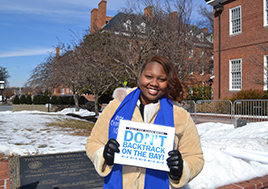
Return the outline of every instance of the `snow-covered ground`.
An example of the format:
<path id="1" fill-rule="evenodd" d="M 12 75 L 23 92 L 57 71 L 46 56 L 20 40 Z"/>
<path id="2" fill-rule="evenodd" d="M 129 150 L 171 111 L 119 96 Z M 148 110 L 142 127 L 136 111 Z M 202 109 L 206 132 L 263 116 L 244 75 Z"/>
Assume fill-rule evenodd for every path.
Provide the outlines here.
<path id="1" fill-rule="evenodd" d="M 249 160 L 235 157 L 226 153 L 224 148 L 229 149 L 235 148 L 249 150 L 260 151 L 268 153 L 268 122 L 250 123 L 243 127 L 237 128 L 230 124 L 216 123 L 209 122 L 196 125 L 199 132 L 205 159 L 205 164 L 202 172 L 185 187 L 187 189 L 191 188 L 196 189 L 203 188 L 210 189 L 236 182 L 247 180 L 256 177 L 268 174 L 268 164 L 262 162 Z M 36 111 L 30 111 L 12 112 L 10 111 L 0 112 L 0 152 L 9 155 L 25 155 L 38 153 L 43 154 L 66 152 L 71 152 L 85 150 L 86 138 L 88 137 L 70 135 L 73 131 L 67 128 L 53 127 L 47 127 L 46 125 L 51 122 L 69 119 L 70 117 L 65 115 L 68 113 L 75 113 L 73 109 L 67 109 L 56 113 L 44 113 Z M 95 114 L 81 109 L 77 114 L 84 116 L 94 115 Z M 268 156 L 263 156 L 264 160 L 268 161 Z"/>

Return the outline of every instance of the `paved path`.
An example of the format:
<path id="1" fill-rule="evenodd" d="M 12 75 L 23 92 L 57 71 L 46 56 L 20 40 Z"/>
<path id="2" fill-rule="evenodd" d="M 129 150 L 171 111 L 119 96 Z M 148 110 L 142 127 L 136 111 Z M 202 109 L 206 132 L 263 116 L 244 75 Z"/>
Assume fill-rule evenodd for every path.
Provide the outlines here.
<path id="1" fill-rule="evenodd" d="M 12 105 L 0 105 L 0 111 L 12 111 Z"/>

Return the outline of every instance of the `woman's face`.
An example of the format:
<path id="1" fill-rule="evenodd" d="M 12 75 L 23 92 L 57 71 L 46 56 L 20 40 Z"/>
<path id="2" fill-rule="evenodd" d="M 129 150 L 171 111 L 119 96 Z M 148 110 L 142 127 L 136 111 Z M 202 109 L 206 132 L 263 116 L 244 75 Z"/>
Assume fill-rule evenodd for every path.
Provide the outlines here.
<path id="1" fill-rule="evenodd" d="M 160 64 L 156 62 L 151 62 L 146 65 L 146 66 L 141 74 L 140 80 L 140 84 L 139 86 L 141 90 L 141 98 L 142 102 L 144 105 L 155 102 L 166 93 L 167 87 L 167 76 L 161 64 Z"/>

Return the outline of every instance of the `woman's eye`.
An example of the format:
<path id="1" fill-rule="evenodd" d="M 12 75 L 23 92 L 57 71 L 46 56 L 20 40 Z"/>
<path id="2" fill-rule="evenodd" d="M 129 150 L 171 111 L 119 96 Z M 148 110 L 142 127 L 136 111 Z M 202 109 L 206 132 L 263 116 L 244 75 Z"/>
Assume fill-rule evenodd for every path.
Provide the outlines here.
<path id="1" fill-rule="evenodd" d="M 153 77 L 149 75 L 147 75 L 146 78 L 150 78 L 149 79 Z"/>
<path id="2" fill-rule="evenodd" d="M 163 82 L 167 80 L 164 78 L 159 78 L 159 81 Z"/>

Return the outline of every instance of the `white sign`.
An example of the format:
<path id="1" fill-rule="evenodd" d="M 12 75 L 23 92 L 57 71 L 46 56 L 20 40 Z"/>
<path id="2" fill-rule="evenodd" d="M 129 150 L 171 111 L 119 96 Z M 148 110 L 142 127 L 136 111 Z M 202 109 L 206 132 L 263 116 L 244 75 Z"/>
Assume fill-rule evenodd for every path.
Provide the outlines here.
<path id="1" fill-rule="evenodd" d="M 169 171 L 169 167 L 167 166 L 166 159 L 169 157 L 168 154 L 169 151 L 173 150 L 175 131 L 174 127 L 163 126 L 152 124 L 143 123 L 124 120 L 120 120 L 120 122 L 117 136 L 117 140 L 120 145 L 120 153 L 115 153 L 114 163 L 141 167 L 155 169 L 165 171 Z"/>

